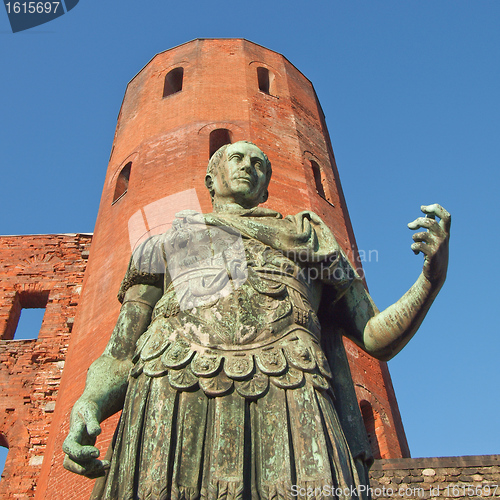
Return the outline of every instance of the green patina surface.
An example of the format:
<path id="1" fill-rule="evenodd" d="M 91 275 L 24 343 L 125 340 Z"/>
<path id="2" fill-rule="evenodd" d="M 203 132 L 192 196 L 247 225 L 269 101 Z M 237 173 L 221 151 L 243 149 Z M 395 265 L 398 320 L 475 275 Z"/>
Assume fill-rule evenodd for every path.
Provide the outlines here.
<path id="1" fill-rule="evenodd" d="M 214 154 L 207 170 L 206 184 L 212 196 L 213 214 L 179 213 L 170 232 L 150 238 L 134 253 L 118 296 L 123 304 L 114 332 L 103 354 L 89 369 L 85 391 L 73 407 L 69 434 L 64 444 L 66 469 L 98 480 L 92 497 L 96 499 L 175 498 L 288 498 L 292 487 L 356 487 L 366 483 L 371 456 L 340 335 L 346 335 L 368 353 L 384 361 L 395 355 L 412 338 L 446 278 L 450 216 L 439 204 L 421 207 L 426 217 L 419 217 L 408 226 L 422 231 L 414 234 L 412 249 L 425 255 L 424 268 L 414 285 L 399 301 L 380 313 L 329 230 L 317 215 L 307 211 L 288 217 L 257 206 L 267 199 L 272 166 L 264 153 L 252 143 L 240 142 L 224 147 Z M 95 443 L 102 421 L 119 410 L 123 410 L 116 438 L 105 459 L 100 459 Z M 334 334 L 322 337 L 318 314 L 335 326 Z"/>

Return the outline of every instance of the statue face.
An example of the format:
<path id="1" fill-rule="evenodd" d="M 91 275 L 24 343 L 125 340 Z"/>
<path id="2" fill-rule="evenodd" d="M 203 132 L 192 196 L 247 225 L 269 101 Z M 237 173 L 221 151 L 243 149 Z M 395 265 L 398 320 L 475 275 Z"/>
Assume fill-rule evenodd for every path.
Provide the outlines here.
<path id="1" fill-rule="evenodd" d="M 253 208 L 267 199 L 267 163 L 262 151 L 255 145 L 242 142 L 237 142 L 227 147 L 224 158 L 220 163 L 213 179 L 214 201 L 218 203 L 235 203 L 245 208 Z"/>

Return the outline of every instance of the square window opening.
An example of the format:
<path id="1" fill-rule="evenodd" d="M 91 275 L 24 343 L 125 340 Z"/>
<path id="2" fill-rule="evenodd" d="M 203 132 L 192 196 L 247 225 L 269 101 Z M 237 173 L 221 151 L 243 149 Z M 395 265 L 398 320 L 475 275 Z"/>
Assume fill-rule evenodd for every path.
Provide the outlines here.
<path id="1" fill-rule="evenodd" d="M 2 339 L 7 340 L 37 340 L 42 324 L 49 295 L 49 291 L 23 291 L 17 293 L 9 315 L 6 328 L 2 335 Z"/>
<path id="2" fill-rule="evenodd" d="M 14 336 L 14 340 L 33 340 L 37 339 L 41 328 L 45 311 L 45 308 L 22 308 L 17 327 Z"/>

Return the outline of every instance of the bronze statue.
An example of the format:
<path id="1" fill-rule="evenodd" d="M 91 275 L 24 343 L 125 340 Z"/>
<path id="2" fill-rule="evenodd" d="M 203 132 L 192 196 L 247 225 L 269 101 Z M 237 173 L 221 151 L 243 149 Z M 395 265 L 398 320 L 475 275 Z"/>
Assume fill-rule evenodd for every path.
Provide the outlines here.
<path id="1" fill-rule="evenodd" d="M 205 181 L 212 197 L 214 212 L 204 215 L 189 211 L 178 214 L 170 231 L 146 240 L 133 254 L 118 296 L 123 304 L 114 332 L 105 350 L 89 369 L 86 388 L 72 410 L 70 432 L 64 444 L 66 469 L 98 479 L 92 499 L 204 499 L 255 498 L 276 499 L 297 497 L 303 487 L 322 492 L 322 498 L 367 497 L 368 468 L 372 460 L 342 345 L 341 334 L 346 335 L 368 353 L 384 361 L 395 355 L 413 336 L 446 278 L 450 216 L 439 204 L 421 207 L 426 215 L 409 224 L 410 229 L 427 229 L 413 235 L 412 250 L 425 254 L 424 270 L 410 290 L 396 303 L 380 313 L 330 231 L 317 215 L 308 211 L 286 217 L 258 205 L 266 200 L 272 167 L 266 155 L 252 143 L 240 142 L 222 147 L 210 160 Z M 108 460 L 98 460 L 99 452 L 94 446 L 102 420 L 123 409 Z M 335 323 L 337 334 L 322 337 L 319 316 Z"/>

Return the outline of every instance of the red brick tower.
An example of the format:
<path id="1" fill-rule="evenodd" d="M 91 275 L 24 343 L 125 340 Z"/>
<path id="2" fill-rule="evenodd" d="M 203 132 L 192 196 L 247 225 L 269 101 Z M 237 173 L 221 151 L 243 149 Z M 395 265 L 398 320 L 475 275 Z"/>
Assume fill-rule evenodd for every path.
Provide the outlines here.
<path id="1" fill-rule="evenodd" d="M 293 214 L 309 208 L 324 218 L 355 265 L 356 245 L 322 111 L 311 83 L 282 55 L 242 39 L 203 39 L 195 40 L 155 56 L 128 85 L 118 122 L 90 253 L 87 269 L 35 498 L 40 499 L 64 499 L 87 498 L 94 483 L 62 469 L 62 443 L 67 433 L 71 407 L 83 390 L 87 368 L 101 353 L 109 338 L 119 311 L 116 293 L 127 266 L 132 246 L 149 230 L 162 233 L 168 225 L 168 216 L 157 219 L 158 212 L 172 215 L 181 209 L 201 207 L 203 212 L 211 211 L 210 197 L 203 183 L 209 156 L 221 145 L 240 140 L 251 140 L 267 153 L 274 167 L 267 206 L 284 214 Z M 350 342 L 345 342 L 363 416 L 372 441 L 375 457 L 390 458 L 408 456 L 408 449 L 387 367 L 361 352 Z M 106 422 L 97 446 L 106 448 L 118 418 L 113 418 Z"/>

